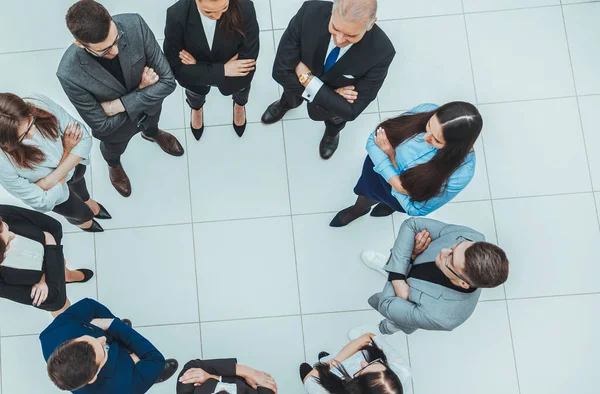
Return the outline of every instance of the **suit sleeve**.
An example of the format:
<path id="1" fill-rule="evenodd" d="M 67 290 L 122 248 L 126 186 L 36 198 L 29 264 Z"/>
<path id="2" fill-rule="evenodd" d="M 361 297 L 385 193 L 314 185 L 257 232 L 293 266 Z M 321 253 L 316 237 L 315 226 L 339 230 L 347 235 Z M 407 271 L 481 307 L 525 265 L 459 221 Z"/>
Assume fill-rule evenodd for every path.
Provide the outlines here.
<path id="1" fill-rule="evenodd" d="M 121 97 L 122 102 L 130 119 L 135 122 L 139 116 L 147 109 L 160 103 L 176 89 L 176 82 L 168 62 L 153 34 L 151 30 L 142 17 L 138 15 L 144 41 L 145 51 L 147 66 L 153 68 L 159 77 L 158 82 L 153 85 L 141 89 L 137 89 Z"/>
<path id="2" fill-rule="evenodd" d="M 149 341 L 136 331 L 118 319 L 114 319 L 107 331 L 111 335 L 139 357 L 140 361 L 135 365 L 129 393 L 134 394 L 142 394 L 147 392 L 154 383 L 164 369 L 165 360 L 162 354 Z"/>
<path id="3" fill-rule="evenodd" d="M 256 15 L 255 8 L 252 2 L 248 2 L 248 14 L 244 16 L 244 28 L 245 38 L 243 38 L 239 51 L 239 59 L 257 59 L 259 54 L 260 45 L 259 38 L 260 31 Z"/>
<path id="4" fill-rule="evenodd" d="M 101 140 L 103 140 L 109 137 L 122 126 L 129 121 L 127 113 L 121 113 L 110 117 L 106 115 L 101 105 L 91 93 L 83 87 L 73 82 L 59 72 L 57 76 L 62 87 L 67 96 L 87 125 L 91 128 L 93 136 Z"/>
<path id="5" fill-rule="evenodd" d="M 0 286 L 4 286 L 6 289 L 9 286 L 32 286 L 39 282 L 43 273 L 40 271 L 24 269 L 19 269 L 10 267 L 0 266 L 0 274 L 3 280 L 3 282 Z"/>
<path id="6" fill-rule="evenodd" d="M 192 360 L 186 363 L 179 375 L 177 383 L 177 394 L 191 394 L 195 392 L 195 386 L 191 384 L 183 384 L 179 382 L 179 378 L 185 374 L 189 369 L 196 368 L 200 368 L 210 374 L 225 377 L 235 377 L 236 369 L 237 359 L 225 359 L 205 360 L 195 359 L 197 360 Z"/>
<path id="7" fill-rule="evenodd" d="M 185 32 L 182 24 L 175 17 L 172 10 L 168 10 L 165 31 L 165 39 L 163 45 L 164 53 L 177 80 L 182 87 L 187 88 L 192 88 L 195 86 L 215 86 L 220 84 L 225 78 L 224 71 L 224 62 L 209 63 L 205 62 L 198 62 L 194 65 L 184 65 L 179 57 L 179 52 L 184 49 L 184 36 Z"/>
<path id="8" fill-rule="evenodd" d="M 359 116 L 376 97 L 386 78 L 390 64 L 393 60 L 395 53 L 394 52 L 374 67 L 354 84 L 356 92 L 358 93 L 358 99 L 352 104 L 327 85 L 323 85 L 314 98 L 312 103 L 332 113 L 336 116 L 346 121 L 353 121 Z"/>
<path id="9" fill-rule="evenodd" d="M 90 322 L 95 318 L 115 318 L 108 308 L 98 302 L 90 298 L 86 298 L 74 304 L 70 307 L 57 318 L 58 319 L 62 316 L 67 316 L 69 315 L 75 318 L 76 320 L 84 322 Z"/>
<path id="10" fill-rule="evenodd" d="M 24 208 L 6 205 L 0 207 L 0 216 L 7 215 L 23 218 L 30 222 L 33 225 L 37 227 L 42 231 L 50 233 L 53 237 L 58 245 L 61 243 L 63 234 L 62 231 L 62 225 L 55 219 L 42 213 Z"/>
<path id="11" fill-rule="evenodd" d="M 290 22 L 280 41 L 274 63 L 272 77 L 287 91 L 289 91 L 301 97 L 305 89 L 300 83 L 296 74 L 295 70 L 301 59 L 301 45 L 302 23 L 306 6 L 306 2 L 300 9 Z"/>

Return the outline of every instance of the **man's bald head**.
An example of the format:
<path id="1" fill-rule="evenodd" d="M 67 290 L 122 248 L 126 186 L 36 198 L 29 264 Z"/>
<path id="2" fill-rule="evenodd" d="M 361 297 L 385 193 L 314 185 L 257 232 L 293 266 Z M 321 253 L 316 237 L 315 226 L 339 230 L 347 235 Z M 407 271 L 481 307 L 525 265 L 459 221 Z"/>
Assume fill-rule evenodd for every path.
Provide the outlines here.
<path id="1" fill-rule="evenodd" d="M 343 19 L 349 22 L 360 22 L 364 21 L 365 25 L 370 25 L 375 22 L 377 13 L 377 0 L 334 0 L 333 11 L 338 13 Z"/>

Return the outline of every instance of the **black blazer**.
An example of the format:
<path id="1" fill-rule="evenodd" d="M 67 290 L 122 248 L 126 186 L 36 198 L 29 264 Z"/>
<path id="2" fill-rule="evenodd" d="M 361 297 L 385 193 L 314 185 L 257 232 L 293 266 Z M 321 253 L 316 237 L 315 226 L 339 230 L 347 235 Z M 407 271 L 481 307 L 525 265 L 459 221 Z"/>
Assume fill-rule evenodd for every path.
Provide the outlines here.
<path id="1" fill-rule="evenodd" d="M 259 386 L 257 391 L 247 384 L 245 380 L 236 376 L 236 369 L 237 359 L 231 359 L 201 360 L 197 359 L 189 362 L 185 365 L 179 376 L 180 377 L 188 370 L 192 368 L 200 368 L 210 374 L 221 376 L 224 383 L 236 383 L 238 394 L 273 394 L 272 390 Z M 209 379 L 203 384 L 199 386 L 195 386 L 192 384 L 184 384 L 180 383 L 178 378 L 177 387 L 177 394 L 212 394 L 219 382 L 214 379 Z"/>
<path id="2" fill-rule="evenodd" d="M 220 22 L 217 23 L 212 49 L 210 51 L 209 47 L 195 0 L 180 0 L 167 10 L 167 17 L 163 49 L 175 76 L 180 85 L 191 90 L 196 86 L 220 86 L 225 82 L 241 84 L 245 86 L 249 86 L 255 72 L 243 77 L 224 77 L 224 64 L 239 53 L 239 59 L 257 59 L 259 52 L 259 28 L 253 3 L 249 0 L 240 0 L 242 12 L 244 37 L 237 32 L 230 38 L 226 38 L 224 30 L 220 26 Z M 189 52 L 196 60 L 196 65 L 184 65 L 179 58 L 179 52 L 184 49 Z"/>
<path id="3" fill-rule="evenodd" d="M 355 120 L 376 97 L 387 75 L 389 67 L 395 55 L 395 49 L 386 34 L 376 25 L 357 43 L 352 46 L 348 51 L 328 72 L 324 74 L 324 63 L 331 36 L 328 29 L 334 3 L 325 1 L 306 1 L 292 20 L 281 38 L 273 68 L 273 78 L 288 91 L 300 97 L 305 89 L 299 82 L 295 69 L 301 61 L 309 67 L 313 74 L 320 78 L 325 84 L 314 98 L 311 104 L 321 108 L 347 121 Z M 358 93 L 358 99 L 352 104 L 335 92 L 336 88 L 353 85 Z M 343 75 L 350 75 L 355 78 L 348 78 Z"/>
<path id="4" fill-rule="evenodd" d="M 38 242 L 45 246 L 45 237 L 43 232 L 49 232 L 54 238 L 57 245 L 60 245 L 62 238 L 62 226 L 58 221 L 44 214 L 34 211 L 14 206 L 6 205 L 0 205 L 0 216 L 4 222 L 8 225 L 11 232 Z M 0 264 L 0 277 L 5 283 L 13 285 L 34 285 L 40 281 L 43 271 L 18 269 L 9 267 L 5 267 Z"/>

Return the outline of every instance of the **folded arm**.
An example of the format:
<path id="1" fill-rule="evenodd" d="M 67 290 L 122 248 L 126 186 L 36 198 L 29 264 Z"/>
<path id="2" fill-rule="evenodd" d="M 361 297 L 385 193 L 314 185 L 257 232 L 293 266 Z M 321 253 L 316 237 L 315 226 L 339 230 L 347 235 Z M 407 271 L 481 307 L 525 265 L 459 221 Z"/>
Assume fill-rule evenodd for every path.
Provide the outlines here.
<path id="1" fill-rule="evenodd" d="M 385 317 L 395 323 L 403 326 L 417 329 L 436 330 L 445 330 L 445 328 L 438 323 L 420 306 L 412 302 L 393 295 L 392 285 L 388 282 L 378 301 L 377 310 Z"/>
<path id="2" fill-rule="evenodd" d="M 292 19 L 282 36 L 277 52 L 274 63 L 272 77 L 287 91 L 289 91 L 301 97 L 305 89 L 300 83 L 296 72 L 296 68 L 301 61 L 301 45 L 302 23 L 306 6 L 306 2 Z"/>
<path id="3" fill-rule="evenodd" d="M 22 201 L 29 206 L 39 211 L 44 212 L 50 211 L 56 206 L 58 202 L 66 193 L 66 186 L 59 183 L 48 190 L 44 190 L 40 187 L 27 179 L 20 176 L 11 168 L 0 166 L 0 183 L 9 193 Z"/>

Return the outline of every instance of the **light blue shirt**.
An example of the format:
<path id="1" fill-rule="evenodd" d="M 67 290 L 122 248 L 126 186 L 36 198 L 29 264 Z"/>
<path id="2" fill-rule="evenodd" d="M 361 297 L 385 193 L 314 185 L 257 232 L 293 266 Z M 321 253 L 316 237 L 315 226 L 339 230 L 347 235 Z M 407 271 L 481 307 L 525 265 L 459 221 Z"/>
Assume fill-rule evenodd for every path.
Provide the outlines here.
<path id="1" fill-rule="evenodd" d="M 366 148 L 369 156 L 374 164 L 374 171 L 381 175 L 388 182 L 393 177 L 400 174 L 408 169 L 427 162 L 433 158 L 438 150 L 427 143 L 424 139 L 425 133 L 418 134 L 396 147 L 396 161 L 399 169 L 396 169 L 389 158 L 375 143 L 375 132 L 373 132 L 367 141 Z M 392 188 L 392 195 L 397 199 L 408 215 L 413 216 L 424 216 L 436 210 L 450 201 L 469 184 L 474 175 L 476 161 L 474 152 L 470 152 L 460 167 L 450 177 L 445 188 L 439 195 L 425 202 L 412 201 L 409 196 L 398 192 Z M 434 104 L 421 104 L 402 115 L 408 115 L 436 110 L 438 106 Z"/>

